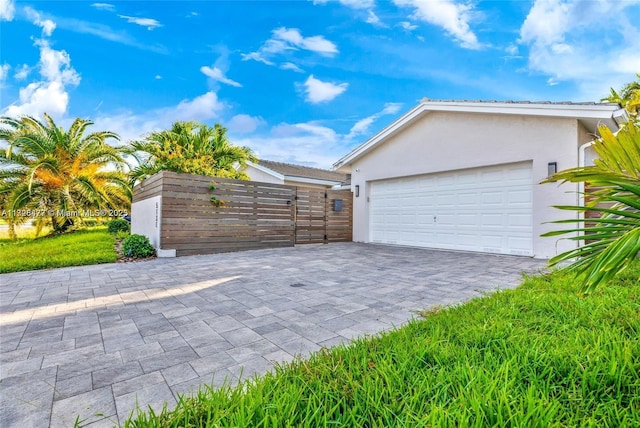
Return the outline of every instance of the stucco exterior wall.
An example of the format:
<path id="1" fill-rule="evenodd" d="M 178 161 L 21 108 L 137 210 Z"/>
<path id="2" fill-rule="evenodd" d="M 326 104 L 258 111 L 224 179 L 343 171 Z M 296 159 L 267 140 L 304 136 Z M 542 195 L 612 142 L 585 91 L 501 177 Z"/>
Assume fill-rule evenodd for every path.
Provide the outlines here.
<path id="1" fill-rule="evenodd" d="M 577 185 L 538 184 L 547 177 L 548 162 L 556 162 L 560 170 L 578 165 L 578 145 L 586 137 L 578 121 L 574 119 L 514 116 L 491 114 L 430 112 L 406 127 L 387 141 L 352 164 L 352 190 L 354 194 L 354 242 L 369 242 L 369 183 L 375 180 L 518 162 L 532 161 L 533 183 L 533 255 L 538 258 L 549 258 L 560 252 L 576 247 L 574 243 L 554 238 L 541 238 L 540 234 L 558 227 L 543 223 L 571 216 L 571 212 L 557 210 L 551 205 L 573 205 L 578 202 Z M 355 198 L 355 185 L 360 185 L 360 197 Z"/>
<path id="2" fill-rule="evenodd" d="M 131 218 L 131 233 L 143 235 L 147 237 L 156 250 L 160 249 L 160 232 L 161 216 L 162 198 L 160 195 L 132 203 Z"/>
<path id="3" fill-rule="evenodd" d="M 278 184 L 284 184 L 284 180 L 279 179 L 256 168 L 248 164 L 244 172 L 250 177 L 251 181 L 255 181 L 267 183 Z"/>
<path id="4" fill-rule="evenodd" d="M 590 133 L 588 129 L 583 125 L 580 122 L 578 125 L 578 144 L 581 145 L 589 142 L 594 140 L 596 137 L 594 134 Z"/>

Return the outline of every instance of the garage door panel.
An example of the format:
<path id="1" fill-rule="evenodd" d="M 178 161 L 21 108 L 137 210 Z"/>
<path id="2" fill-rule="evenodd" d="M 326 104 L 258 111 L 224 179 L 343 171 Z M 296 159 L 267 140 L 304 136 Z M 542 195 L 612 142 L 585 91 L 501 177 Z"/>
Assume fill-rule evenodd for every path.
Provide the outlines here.
<path id="1" fill-rule="evenodd" d="M 483 227 L 498 227 L 503 223 L 502 214 L 482 214 L 481 217 L 481 221 L 480 226 Z"/>
<path id="2" fill-rule="evenodd" d="M 497 204 L 502 205 L 504 202 L 503 196 L 503 192 L 499 191 L 495 191 L 479 190 L 480 199 L 479 204 L 483 205 L 487 205 L 491 204 L 495 205 Z"/>
<path id="3" fill-rule="evenodd" d="M 498 184 L 504 181 L 504 170 L 488 170 L 480 172 L 480 181 L 485 184 Z"/>
<path id="4" fill-rule="evenodd" d="M 531 162 L 518 164 L 489 167 L 374 182 L 370 185 L 371 241 L 405 245 L 511 254 L 532 255 L 532 185 Z"/>
<path id="5" fill-rule="evenodd" d="M 473 172 L 469 173 L 466 173 L 462 172 L 457 175 L 457 183 L 461 185 L 473 185 L 476 181 L 477 183 L 477 174 Z"/>
<path id="6" fill-rule="evenodd" d="M 507 194 L 509 204 L 527 204 L 531 204 L 531 197 L 532 197 L 530 189 L 517 189 L 519 190 L 508 191 Z"/>
<path id="7" fill-rule="evenodd" d="M 532 226 L 531 215 L 526 213 L 520 214 L 511 214 L 507 216 L 508 226 L 511 227 L 520 227 L 529 228 Z"/>
<path id="8" fill-rule="evenodd" d="M 474 213 L 470 213 L 472 214 L 460 214 L 457 216 L 458 224 L 462 227 L 477 227 L 479 224 L 478 219 L 478 215 Z"/>
<path id="9" fill-rule="evenodd" d="M 507 168 L 506 171 L 507 179 L 511 181 L 521 180 L 524 185 L 530 184 L 532 176 L 531 168 L 523 167 L 514 167 L 512 168 Z"/>

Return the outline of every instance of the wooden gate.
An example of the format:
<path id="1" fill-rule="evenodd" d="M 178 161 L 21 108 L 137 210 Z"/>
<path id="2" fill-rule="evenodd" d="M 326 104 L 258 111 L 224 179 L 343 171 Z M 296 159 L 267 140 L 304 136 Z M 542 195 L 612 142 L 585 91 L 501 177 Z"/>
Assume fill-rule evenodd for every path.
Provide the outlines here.
<path id="1" fill-rule="evenodd" d="M 295 244 L 346 242 L 352 241 L 352 192 L 348 190 L 329 190 L 297 187 L 296 191 L 295 232 Z"/>
<path id="2" fill-rule="evenodd" d="M 348 190 L 337 191 L 320 189 L 300 188 L 286 185 L 235 180 L 162 171 L 135 186 L 133 194 L 132 217 L 132 232 L 147 235 L 159 249 L 176 251 L 177 256 L 215 253 L 277 247 L 291 247 L 296 244 L 352 241 L 352 193 Z"/>

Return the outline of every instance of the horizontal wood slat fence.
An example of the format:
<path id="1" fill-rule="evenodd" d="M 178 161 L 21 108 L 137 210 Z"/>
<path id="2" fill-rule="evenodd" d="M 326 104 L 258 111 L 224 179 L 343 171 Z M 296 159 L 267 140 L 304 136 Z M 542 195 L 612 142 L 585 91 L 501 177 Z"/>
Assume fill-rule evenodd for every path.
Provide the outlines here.
<path id="1" fill-rule="evenodd" d="M 134 187 L 133 204 L 155 196 L 161 196 L 160 219 L 160 249 L 176 249 L 176 256 L 225 252 L 264 248 L 289 247 L 295 244 L 343 242 L 352 240 L 352 193 L 348 190 L 332 190 L 297 188 L 293 186 L 184 174 L 162 171 Z M 336 200 L 341 201 L 341 210 L 335 211 Z"/>

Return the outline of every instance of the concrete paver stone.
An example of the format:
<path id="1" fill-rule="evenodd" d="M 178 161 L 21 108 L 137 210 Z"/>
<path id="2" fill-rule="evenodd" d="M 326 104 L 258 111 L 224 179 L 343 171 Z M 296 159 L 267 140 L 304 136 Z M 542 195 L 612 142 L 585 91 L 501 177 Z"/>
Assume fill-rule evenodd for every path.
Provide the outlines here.
<path id="1" fill-rule="evenodd" d="M 294 356 L 305 357 L 321 348 L 346 343 L 355 337 L 394 328 L 413 318 L 416 310 L 462 302 L 487 292 L 519 285 L 522 272 L 533 273 L 544 270 L 544 261 L 529 258 L 350 243 L 341 243 L 156 260 L 137 263 L 95 265 L 0 275 L 0 427 L 72 426 L 77 419 L 86 427 L 105 427 L 120 424 L 137 408 L 160 410 L 164 404 L 174 407 L 180 394 L 192 394 L 204 385 L 221 386 L 225 380 L 234 386 L 241 379 L 265 373 L 275 365 L 292 361 Z"/>

